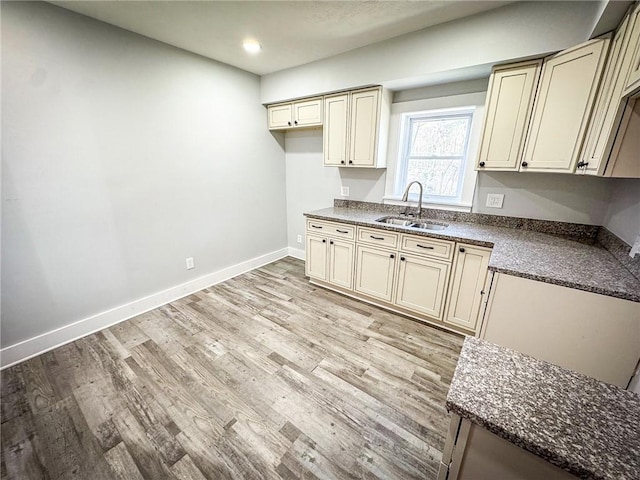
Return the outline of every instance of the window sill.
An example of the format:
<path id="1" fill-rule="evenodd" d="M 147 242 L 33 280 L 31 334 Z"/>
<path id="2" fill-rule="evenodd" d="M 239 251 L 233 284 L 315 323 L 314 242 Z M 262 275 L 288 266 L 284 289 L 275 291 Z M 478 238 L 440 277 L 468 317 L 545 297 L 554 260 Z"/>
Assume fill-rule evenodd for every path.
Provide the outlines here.
<path id="1" fill-rule="evenodd" d="M 442 202 L 422 201 L 422 207 L 424 208 L 439 209 L 448 211 L 471 212 L 472 207 L 472 203 L 446 203 Z M 414 200 L 407 202 L 402 202 L 401 197 L 389 196 L 385 196 L 383 199 L 383 204 L 396 205 L 406 205 L 417 206 L 418 202 Z"/>

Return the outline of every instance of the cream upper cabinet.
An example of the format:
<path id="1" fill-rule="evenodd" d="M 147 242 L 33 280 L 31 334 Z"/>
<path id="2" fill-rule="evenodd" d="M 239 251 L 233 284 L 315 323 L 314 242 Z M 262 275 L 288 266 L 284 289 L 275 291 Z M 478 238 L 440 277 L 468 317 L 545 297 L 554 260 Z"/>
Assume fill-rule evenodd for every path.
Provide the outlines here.
<path id="1" fill-rule="evenodd" d="M 400 253 L 395 304 L 402 307 L 427 315 L 438 320 L 442 320 L 444 307 L 444 299 L 449 278 L 450 263 L 433 260 L 414 255 Z"/>
<path id="2" fill-rule="evenodd" d="M 624 115 L 628 104 L 632 110 L 634 100 L 628 100 L 624 98 L 624 91 L 628 83 L 632 68 L 637 65 L 638 59 L 634 60 L 634 56 L 638 56 L 640 44 L 640 4 L 625 17 L 614 36 L 609 57 L 593 114 L 587 131 L 584 145 L 576 173 L 591 175 L 619 176 L 621 171 L 629 171 L 633 165 L 638 162 L 638 155 L 612 155 L 612 151 L 619 152 L 619 147 L 615 145 L 621 141 L 620 125 L 629 119 Z"/>
<path id="3" fill-rule="evenodd" d="M 489 83 L 486 105 L 487 112 L 484 120 L 483 131 L 477 168 L 481 170 L 518 171 L 523 150 L 526 131 L 531 115 L 534 99 L 543 60 L 534 60 L 506 66 L 495 67 L 492 72 Z"/>
<path id="4" fill-rule="evenodd" d="M 521 166 L 521 171 L 559 172 L 570 173 L 575 171 L 583 141 L 604 66 L 610 40 L 606 37 L 589 41 L 545 59 L 528 134 Z"/>
<path id="5" fill-rule="evenodd" d="M 349 139 L 349 165 L 358 166 L 371 167 L 375 167 L 378 130 L 378 122 L 380 103 L 380 88 L 363 91 L 350 94 L 350 116 Z"/>
<path id="6" fill-rule="evenodd" d="M 325 97 L 324 104 L 323 148 L 324 166 L 335 166 L 346 165 L 347 159 L 349 104 L 349 93 L 334 95 Z"/>
<path id="7" fill-rule="evenodd" d="M 392 298 L 396 260 L 397 253 L 394 251 L 372 248 L 365 246 L 357 245 L 355 273 L 356 280 L 354 289 L 359 292 L 368 296 L 388 302 L 390 302 Z"/>
<path id="8" fill-rule="evenodd" d="M 630 15 L 629 26 L 631 30 L 631 41 L 633 45 L 629 52 L 629 57 L 630 65 L 629 72 L 626 78 L 624 94 L 622 95 L 626 97 L 633 97 L 637 98 L 640 94 L 640 3 L 636 3 L 633 11 Z"/>
<path id="9" fill-rule="evenodd" d="M 379 87 L 365 89 L 325 96 L 325 111 L 323 133 L 324 166 L 334 166 L 380 168 L 386 166 L 386 143 L 388 132 L 388 123 L 390 104 L 390 94 Z"/>
<path id="10" fill-rule="evenodd" d="M 322 126 L 323 122 L 323 97 L 315 97 L 317 98 L 304 99 L 297 101 L 267 106 L 268 116 L 268 129 L 273 130 L 308 127 Z"/>
<path id="11" fill-rule="evenodd" d="M 486 283 L 488 275 L 488 266 L 491 249 L 462 244 L 458 244 L 458 248 L 454 262 L 452 279 L 447 300 L 447 312 L 443 322 L 461 327 L 472 332 L 476 332 L 482 312 L 483 300 L 488 290 Z"/>
<path id="12" fill-rule="evenodd" d="M 290 102 L 286 104 L 272 105 L 267 106 L 268 118 L 268 127 L 270 130 L 277 129 L 286 129 L 292 127 L 293 110 L 293 106 Z"/>

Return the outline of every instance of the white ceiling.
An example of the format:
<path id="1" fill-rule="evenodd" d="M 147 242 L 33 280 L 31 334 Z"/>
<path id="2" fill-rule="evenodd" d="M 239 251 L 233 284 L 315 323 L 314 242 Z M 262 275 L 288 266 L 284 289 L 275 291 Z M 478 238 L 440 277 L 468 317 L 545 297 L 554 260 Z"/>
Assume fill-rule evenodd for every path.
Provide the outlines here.
<path id="1" fill-rule="evenodd" d="M 131 1 L 50 1 L 56 5 L 163 42 L 240 68 L 261 75 L 307 63 L 407 33 L 502 6 L 513 1 L 401 0 L 389 1 Z M 252 56 L 244 52 L 242 43 L 245 38 L 255 38 L 264 47 L 260 54 Z"/>

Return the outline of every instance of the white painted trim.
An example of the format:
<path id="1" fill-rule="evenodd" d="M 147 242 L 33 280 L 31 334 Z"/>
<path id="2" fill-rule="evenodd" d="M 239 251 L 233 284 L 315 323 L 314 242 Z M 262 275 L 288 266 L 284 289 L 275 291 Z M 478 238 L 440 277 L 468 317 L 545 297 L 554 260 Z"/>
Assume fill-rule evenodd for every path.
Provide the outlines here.
<path id="1" fill-rule="evenodd" d="M 196 292 L 287 256 L 290 249 L 285 248 L 263 255 L 197 278 L 181 284 L 86 318 L 4 348 L 0 350 L 0 370 L 11 366 L 88 335 L 96 332 Z"/>
<path id="2" fill-rule="evenodd" d="M 304 261 L 306 258 L 305 250 L 292 247 L 288 247 L 288 255 L 294 258 L 299 259 Z"/>

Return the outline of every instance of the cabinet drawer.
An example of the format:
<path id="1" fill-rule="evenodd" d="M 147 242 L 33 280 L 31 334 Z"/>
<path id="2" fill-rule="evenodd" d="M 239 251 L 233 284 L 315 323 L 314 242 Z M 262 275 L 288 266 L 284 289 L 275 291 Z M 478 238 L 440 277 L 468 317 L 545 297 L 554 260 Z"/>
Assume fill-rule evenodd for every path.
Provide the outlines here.
<path id="1" fill-rule="evenodd" d="M 393 248 L 397 248 L 398 244 L 399 234 L 394 233 L 383 230 L 358 227 L 358 242 L 367 243 L 373 245 Z"/>
<path id="2" fill-rule="evenodd" d="M 343 238 L 353 240 L 355 237 L 355 226 L 331 222 L 317 221 L 313 219 L 307 219 L 307 232 L 328 235 L 339 238 Z"/>
<path id="3" fill-rule="evenodd" d="M 451 260 L 453 256 L 454 246 L 454 242 L 418 236 L 408 235 L 403 235 L 400 250 L 404 251 L 417 253 L 431 257 L 448 260 Z"/>

